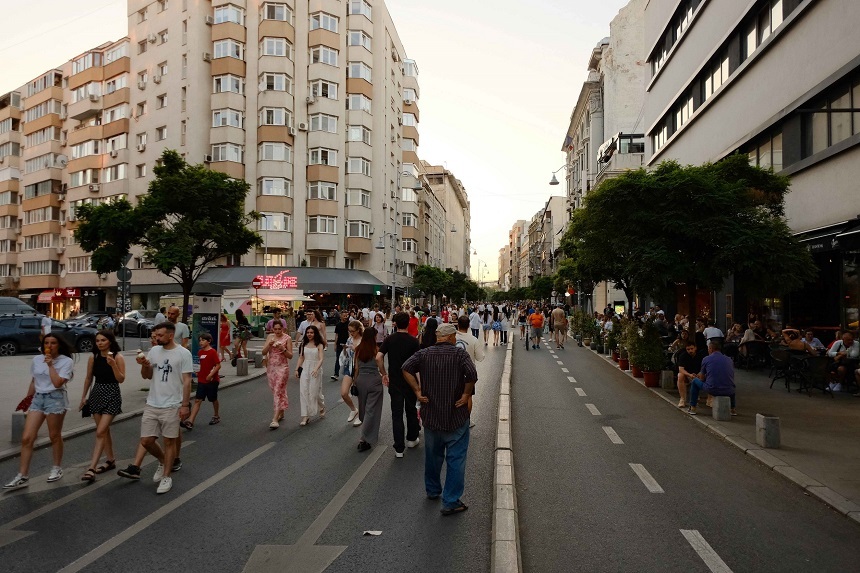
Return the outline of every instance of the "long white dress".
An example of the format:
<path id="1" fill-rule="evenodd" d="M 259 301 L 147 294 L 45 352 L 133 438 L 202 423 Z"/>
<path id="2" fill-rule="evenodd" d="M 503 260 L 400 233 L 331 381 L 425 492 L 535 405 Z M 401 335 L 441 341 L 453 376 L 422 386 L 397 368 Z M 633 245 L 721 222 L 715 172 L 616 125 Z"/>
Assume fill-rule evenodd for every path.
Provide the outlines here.
<path id="1" fill-rule="evenodd" d="M 314 376 L 312 373 L 319 363 L 319 349 L 322 347 L 318 347 L 304 349 L 304 361 L 302 365 L 302 372 L 300 378 L 300 408 L 302 417 L 309 417 L 312 415 L 317 415 L 325 406 L 321 392 L 322 382 L 322 369 Z"/>

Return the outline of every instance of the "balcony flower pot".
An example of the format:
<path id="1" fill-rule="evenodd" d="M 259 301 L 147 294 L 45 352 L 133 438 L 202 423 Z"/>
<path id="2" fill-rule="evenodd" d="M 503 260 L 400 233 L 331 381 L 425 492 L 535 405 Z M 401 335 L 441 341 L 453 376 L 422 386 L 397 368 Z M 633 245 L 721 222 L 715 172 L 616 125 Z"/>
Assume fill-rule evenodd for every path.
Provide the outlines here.
<path id="1" fill-rule="evenodd" d="M 644 383 L 646 387 L 657 387 L 660 385 L 660 381 L 661 371 L 646 371 L 643 373 L 644 377 Z"/>
<path id="2" fill-rule="evenodd" d="M 619 358 L 618 362 L 620 370 L 625 370 L 625 371 L 630 369 L 629 360 L 630 359 L 624 358 Z"/>
<path id="3" fill-rule="evenodd" d="M 631 365 L 631 372 L 634 377 L 639 378 L 643 378 L 644 374 L 640 367 L 639 367 L 635 365 Z"/>

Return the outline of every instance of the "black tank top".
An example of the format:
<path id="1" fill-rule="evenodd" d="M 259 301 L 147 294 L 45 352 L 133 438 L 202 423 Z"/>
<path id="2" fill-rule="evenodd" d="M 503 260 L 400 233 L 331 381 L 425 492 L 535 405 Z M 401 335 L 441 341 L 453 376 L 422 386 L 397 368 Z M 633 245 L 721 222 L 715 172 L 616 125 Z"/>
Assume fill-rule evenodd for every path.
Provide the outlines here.
<path id="1" fill-rule="evenodd" d="M 105 357 L 99 354 L 94 357 L 93 368 L 93 375 L 95 383 L 104 384 L 119 384 L 110 365 L 107 362 Z"/>

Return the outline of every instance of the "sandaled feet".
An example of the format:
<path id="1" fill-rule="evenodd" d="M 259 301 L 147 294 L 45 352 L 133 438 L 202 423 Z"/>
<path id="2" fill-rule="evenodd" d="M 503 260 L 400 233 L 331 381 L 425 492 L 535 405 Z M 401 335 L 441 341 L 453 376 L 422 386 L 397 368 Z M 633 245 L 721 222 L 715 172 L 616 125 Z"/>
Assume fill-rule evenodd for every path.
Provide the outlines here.
<path id="1" fill-rule="evenodd" d="M 269 428 L 273 430 L 279 428 L 279 423 L 276 421 L 272 421 L 269 426 Z"/>
<path id="2" fill-rule="evenodd" d="M 179 422 L 179 425 L 187 430 L 191 431 L 194 427 L 193 423 L 187 420 L 183 420 Z"/>
<path id="3" fill-rule="evenodd" d="M 95 474 L 101 474 L 116 469 L 116 465 L 115 460 L 106 460 L 94 470 Z"/>
<path id="4" fill-rule="evenodd" d="M 309 418 L 307 417 L 302 417 L 299 425 L 302 426 L 306 426 L 309 422 Z"/>
<path id="5" fill-rule="evenodd" d="M 219 416 L 213 416 L 209 423 L 209 425 L 214 425 L 220 423 L 220 421 L 221 421 Z"/>
<path id="6" fill-rule="evenodd" d="M 458 501 L 456 505 L 452 507 L 448 508 L 443 508 L 440 510 L 443 516 L 447 516 L 466 511 L 469 507 Z"/>
<path id="7" fill-rule="evenodd" d="M 90 468 L 81 476 L 81 481 L 90 482 L 95 482 L 96 478 L 97 469 Z"/>

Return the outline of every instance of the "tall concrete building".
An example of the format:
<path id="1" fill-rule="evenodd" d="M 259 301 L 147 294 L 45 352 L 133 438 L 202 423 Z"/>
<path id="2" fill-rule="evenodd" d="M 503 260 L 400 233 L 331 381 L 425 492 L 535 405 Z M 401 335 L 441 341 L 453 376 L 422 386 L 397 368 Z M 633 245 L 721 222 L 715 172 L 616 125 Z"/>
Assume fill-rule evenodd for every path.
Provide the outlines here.
<path id="1" fill-rule="evenodd" d="M 525 220 L 519 220 L 514 223 L 509 233 L 509 240 L 508 247 L 509 261 L 508 266 L 510 274 L 509 288 L 518 288 L 528 286 L 526 275 L 522 273 L 522 266 L 521 262 L 522 258 L 522 252 L 525 240 L 526 230 L 527 224 Z"/>
<path id="2" fill-rule="evenodd" d="M 418 65 L 408 58 L 383 0 L 315 0 L 311 3 L 223 1 L 201 3 L 185 0 L 128 0 L 128 37 L 95 48 L 0 97 L 0 269 L 5 288 L 36 296 L 54 316 L 66 316 L 71 309 L 101 309 L 116 305 L 116 277 L 99 277 L 90 271 L 90 258 L 73 241 L 76 206 L 128 197 L 132 202 L 147 191 L 154 167 L 165 149 L 175 149 L 190 163 L 200 163 L 252 184 L 245 209 L 262 213 L 259 228 L 266 245 L 244 256 L 222 261 L 224 267 L 279 268 L 336 268 L 363 274 L 360 280 L 405 285 L 424 248 L 419 244 Z M 159 295 L 178 288 L 135 253 L 132 259 L 134 306 L 156 307 Z M 454 202 L 465 202 L 451 222 L 460 231 L 453 241 L 455 251 L 468 252 L 468 200 L 458 181 L 455 190 L 439 199 L 444 209 L 452 210 Z M 468 271 L 468 256 L 449 265 Z M 339 283 L 349 283 L 349 273 L 339 275 Z"/>
<path id="3" fill-rule="evenodd" d="M 462 272 L 468 276 L 470 272 L 471 247 L 470 232 L 470 206 L 468 195 L 462 182 L 443 166 L 434 166 L 425 161 L 421 161 L 421 170 L 427 182 L 444 209 L 446 221 L 444 233 L 440 239 L 443 243 L 443 250 L 445 254 L 444 263 L 440 268 L 448 268 Z"/>
<path id="4" fill-rule="evenodd" d="M 735 152 L 748 155 L 750 162 L 791 178 L 791 191 L 786 198 L 786 213 L 790 227 L 808 247 L 819 270 L 818 280 L 799 293 L 774 293 L 771 297 L 753 301 L 729 286 L 712 301 L 706 296 L 702 303 L 715 307 L 720 323 L 733 317 L 743 320 L 749 310 L 760 315 L 766 306 L 769 318 L 799 326 L 855 326 L 860 316 L 860 282 L 856 279 L 860 261 L 856 181 L 860 178 L 860 39 L 854 26 L 860 19 L 860 3 L 852 0 L 765 0 L 759 1 L 651 0 L 645 11 L 645 39 L 649 69 L 644 115 L 650 167 L 668 158 L 687 164 L 717 161 Z"/>

